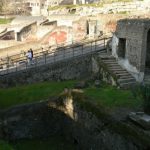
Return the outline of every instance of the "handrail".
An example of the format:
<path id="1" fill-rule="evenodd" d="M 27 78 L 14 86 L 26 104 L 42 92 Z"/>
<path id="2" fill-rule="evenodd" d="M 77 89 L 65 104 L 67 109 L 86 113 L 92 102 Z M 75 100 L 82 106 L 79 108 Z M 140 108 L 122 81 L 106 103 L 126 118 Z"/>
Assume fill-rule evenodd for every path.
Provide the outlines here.
<path id="1" fill-rule="evenodd" d="M 0 65 L 0 75 L 4 75 L 9 74 L 13 72 L 16 72 L 21 70 L 25 70 L 29 68 L 36 67 L 40 65 L 51 63 L 56 63 L 54 62 L 65 60 L 69 58 L 79 57 L 80 56 L 90 53 L 94 53 L 101 50 L 106 48 L 106 41 L 110 39 L 111 38 L 102 38 L 104 39 L 99 39 L 91 40 L 83 42 L 83 41 L 69 45 L 64 46 L 52 47 L 46 47 L 42 49 L 38 49 L 34 50 L 34 57 L 32 63 L 28 62 L 28 60 L 24 53 L 18 54 L 3 58 L 1 58 Z M 101 43 L 98 43 L 99 42 Z"/>

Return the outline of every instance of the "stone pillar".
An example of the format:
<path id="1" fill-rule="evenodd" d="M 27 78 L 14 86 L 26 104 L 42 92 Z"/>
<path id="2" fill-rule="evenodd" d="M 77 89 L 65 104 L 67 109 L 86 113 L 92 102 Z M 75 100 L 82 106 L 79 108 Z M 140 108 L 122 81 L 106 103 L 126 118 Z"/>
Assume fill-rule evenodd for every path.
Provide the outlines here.
<path id="1" fill-rule="evenodd" d="M 96 27 L 97 21 L 95 20 L 90 20 L 88 21 L 89 31 L 89 38 L 94 38 L 96 34 Z"/>

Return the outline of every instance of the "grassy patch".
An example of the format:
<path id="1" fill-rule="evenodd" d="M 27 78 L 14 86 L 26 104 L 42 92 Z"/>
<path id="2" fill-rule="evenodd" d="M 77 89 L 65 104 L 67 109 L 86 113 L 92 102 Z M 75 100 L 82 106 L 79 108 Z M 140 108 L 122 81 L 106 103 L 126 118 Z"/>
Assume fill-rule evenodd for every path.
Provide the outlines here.
<path id="1" fill-rule="evenodd" d="M 74 147 L 74 145 L 69 142 L 65 141 L 64 138 L 61 137 L 57 137 L 55 136 L 48 139 L 42 140 L 22 140 L 15 142 L 17 143 L 12 143 L 14 150 L 72 150 L 76 149 Z"/>
<path id="2" fill-rule="evenodd" d="M 0 150 L 14 150 L 7 142 L 0 140 Z"/>
<path id="3" fill-rule="evenodd" d="M 29 103 L 33 102 L 47 99 L 48 97 L 55 96 L 59 95 L 63 90 L 66 87 L 72 88 L 75 82 L 76 81 L 66 81 L 62 82 L 50 82 L 38 83 L 30 85 L 23 86 L 6 89 L 0 89 L 0 109 L 2 109 L 6 108 L 10 106 L 16 105 L 18 104 Z"/>
<path id="4" fill-rule="evenodd" d="M 3 109 L 14 105 L 33 102 L 47 99 L 50 97 L 54 96 L 58 96 L 66 87 L 71 89 L 74 85 L 76 81 L 64 81 L 62 82 L 49 82 L 39 83 L 17 87 L 6 89 L 0 89 L 0 109 Z M 131 91 L 125 90 L 121 90 L 111 86 L 107 85 L 103 85 L 101 88 L 97 88 L 93 86 L 87 87 L 89 88 L 84 89 L 85 94 L 91 102 L 106 106 L 107 107 L 129 107 L 134 108 L 139 107 L 142 103 L 143 102 L 139 99 L 135 99 L 132 94 Z"/>
<path id="5" fill-rule="evenodd" d="M 12 20 L 13 19 L 8 19 L 0 18 L 0 24 L 6 24 L 11 22 Z"/>
<path id="6" fill-rule="evenodd" d="M 85 89 L 85 93 L 91 100 L 92 101 L 96 102 L 98 104 L 104 105 L 104 106 L 112 108 L 115 107 L 124 107 L 135 108 L 141 106 L 142 102 L 141 100 L 137 99 L 134 98 L 131 92 L 132 91 L 127 90 L 123 90 L 119 89 L 116 88 L 111 86 L 105 85 L 105 86 L 100 88 L 96 88 L 94 87 Z"/>

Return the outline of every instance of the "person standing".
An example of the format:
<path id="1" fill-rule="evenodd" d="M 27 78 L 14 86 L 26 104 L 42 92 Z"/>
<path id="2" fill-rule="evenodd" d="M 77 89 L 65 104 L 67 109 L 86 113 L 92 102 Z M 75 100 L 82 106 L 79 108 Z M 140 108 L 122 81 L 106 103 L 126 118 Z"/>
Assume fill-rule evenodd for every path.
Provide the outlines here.
<path id="1" fill-rule="evenodd" d="M 30 47 L 31 57 L 31 61 L 33 58 L 33 51 Z"/>
<path id="2" fill-rule="evenodd" d="M 28 63 L 30 65 L 32 61 L 32 54 L 30 50 L 28 50 L 27 55 L 26 54 Z"/>
<path id="3" fill-rule="evenodd" d="M 30 53 L 31 57 L 30 55 L 30 61 L 32 65 L 33 63 L 33 51 L 31 47 L 30 49 Z"/>

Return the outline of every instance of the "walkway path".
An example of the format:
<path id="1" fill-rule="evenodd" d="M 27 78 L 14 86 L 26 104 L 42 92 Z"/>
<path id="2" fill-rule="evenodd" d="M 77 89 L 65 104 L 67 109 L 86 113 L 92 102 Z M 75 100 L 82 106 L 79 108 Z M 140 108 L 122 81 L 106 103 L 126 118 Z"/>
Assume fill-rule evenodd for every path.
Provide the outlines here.
<path id="1" fill-rule="evenodd" d="M 84 55 L 91 54 L 93 54 L 97 52 L 102 51 L 106 48 L 106 43 L 108 39 L 96 39 L 96 40 L 81 42 L 83 43 L 77 43 L 62 47 L 52 48 L 47 48 L 34 53 L 34 58 L 31 65 L 28 63 L 26 57 L 24 56 L 17 57 L 11 56 L 9 58 L 5 58 L 5 62 L 1 64 L 0 75 L 4 75 L 23 70 L 26 70 L 33 67 L 41 66 L 46 64 L 50 64 L 62 61 L 76 57 L 80 57 Z"/>

